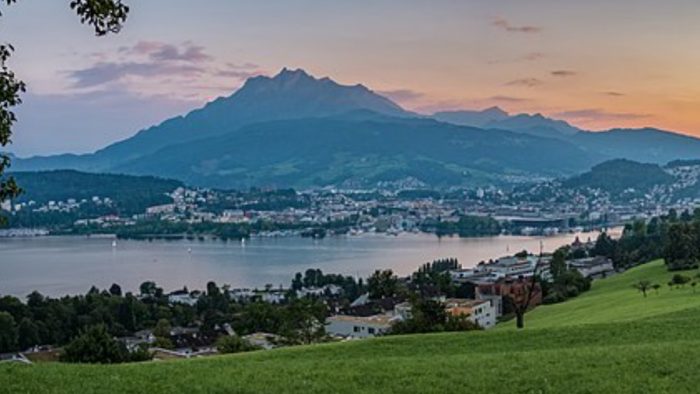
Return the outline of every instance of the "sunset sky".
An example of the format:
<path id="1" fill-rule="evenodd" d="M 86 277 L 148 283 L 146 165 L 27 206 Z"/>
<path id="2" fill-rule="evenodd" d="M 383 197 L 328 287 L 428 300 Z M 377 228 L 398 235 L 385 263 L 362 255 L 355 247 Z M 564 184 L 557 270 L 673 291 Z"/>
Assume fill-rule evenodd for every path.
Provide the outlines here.
<path id="1" fill-rule="evenodd" d="M 11 150 L 20 155 L 91 151 L 174 115 L 185 113 L 216 97 L 231 94 L 249 75 L 275 75 L 282 67 L 301 68 L 318 77 L 327 76 L 346 84 L 361 83 L 395 100 L 404 107 L 424 113 L 448 109 L 480 109 L 496 105 L 512 113 L 539 112 L 590 130 L 624 127 L 652 126 L 700 136 L 700 3 L 696 0 L 579 1 L 559 0 L 420 1 L 416 0 L 330 1 L 126 0 L 132 9 L 128 20 L 121 34 L 96 39 L 89 28 L 81 25 L 63 0 L 25 0 L 10 7 L 1 5 L 0 36 L 17 47 L 11 65 L 28 86 Z"/>

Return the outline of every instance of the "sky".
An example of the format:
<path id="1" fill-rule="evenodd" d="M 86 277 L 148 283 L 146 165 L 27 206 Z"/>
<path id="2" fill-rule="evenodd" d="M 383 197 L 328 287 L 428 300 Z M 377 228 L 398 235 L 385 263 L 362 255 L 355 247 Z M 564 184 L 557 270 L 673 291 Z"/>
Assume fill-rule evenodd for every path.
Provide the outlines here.
<path id="1" fill-rule="evenodd" d="M 371 1 L 291 0 L 242 1 L 226 0 L 123 0 L 132 8 L 122 33 L 96 38 L 89 27 L 81 25 L 68 6 L 68 0 L 22 0 L 13 6 L 0 5 L 0 41 L 12 43 L 16 50 L 9 64 L 28 85 L 10 150 L 18 155 L 91 152 L 171 117 L 188 112 L 217 97 L 230 95 L 251 75 L 275 75 L 282 67 L 301 68 L 318 77 L 327 76 L 343 84 L 361 83 L 412 110 L 426 114 L 439 110 L 482 109 L 497 105 L 511 113 L 542 113 L 590 130 L 649 126 L 700 136 L 700 3 L 696 0 L 586 0 L 375 0 Z"/>

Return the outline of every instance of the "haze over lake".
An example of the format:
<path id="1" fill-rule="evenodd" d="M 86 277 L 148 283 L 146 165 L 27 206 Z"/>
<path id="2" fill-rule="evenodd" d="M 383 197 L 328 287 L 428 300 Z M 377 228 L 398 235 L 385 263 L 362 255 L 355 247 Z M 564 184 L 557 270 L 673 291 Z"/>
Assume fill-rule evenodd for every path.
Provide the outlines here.
<path id="1" fill-rule="evenodd" d="M 367 235 L 356 237 L 330 237 L 320 240 L 297 238 L 253 238 L 242 244 L 238 242 L 197 241 L 147 241 L 119 240 L 114 248 L 111 239 L 72 237 L 51 237 L 0 239 L 0 294 L 24 296 L 34 290 L 50 296 L 84 293 L 93 285 L 103 289 L 116 282 L 126 290 L 135 291 L 143 281 L 154 280 L 168 292 L 186 285 L 191 289 L 202 288 L 211 280 L 236 287 L 261 287 L 267 284 L 288 286 L 294 274 L 309 268 L 319 268 L 326 272 L 366 277 L 377 269 L 391 269 L 402 276 L 413 272 L 420 264 L 440 258 L 456 257 L 465 268 L 476 264 L 480 261 L 498 257 L 525 249 L 537 253 L 541 240 L 545 251 L 552 251 L 560 246 L 573 241 L 577 235 L 584 241 L 597 238 L 598 233 L 581 233 L 542 237 L 505 236 L 478 238 L 440 238 L 425 234 L 405 234 L 397 237 L 381 235 Z"/>

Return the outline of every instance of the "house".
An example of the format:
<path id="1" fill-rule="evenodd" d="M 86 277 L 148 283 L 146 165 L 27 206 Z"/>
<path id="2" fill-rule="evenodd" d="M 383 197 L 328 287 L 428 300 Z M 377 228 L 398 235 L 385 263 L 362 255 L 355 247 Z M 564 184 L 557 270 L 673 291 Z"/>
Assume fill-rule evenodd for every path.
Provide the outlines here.
<path id="1" fill-rule="evenodd" d="M 484 299 L 472 299 L 442 298 L 438 300 L 444 304 L 445 312 L 452 316 L 467 316 L 467 319 L 485 329 L 493 328 L 496 324 L 499 313 L 498 309 L 501 305 L 495 301 L 500 300 L 500 296 Z M 407 320 L 412 318 L 412 309 L 410 303 L 406 302 L 395 305 L 394 315 L 402 320 Z"/>
<path id="2" fill-rule="evenodd" d="M 392 313 L 382 314 L 364 317 L 360 316 L 335 315 L 327 319 L 328 323 L 326 327 L 326 331 L 329 335 L 346 338 L 364 338 L 373 337 L 385 333 L 390 329 L 393 322 L 401 319 Z"/>
<path id="3" fill-rule="evenodd" d="M 183 304 L 187 305 L 192 306 L 196 305 L 198 298 L 188 292 L 184 290 L 180 290 L 172 292 L 168 296 L 168 300 L 171 305 L 178 304 Z"/>
<path id="4" fill-rule="evenodd" d="M 444 301 L 445 305 L 445 311 L 452 316 L 468 316 L 467 319 L 485 329 L 493 328 L 497 322 L 497 311 L 495 305 L 489 300 L 455 299 L 447 299 Z"/>
<path id="5" fill-rule="evenodd" d="M 579 259 L 569 260 L 566 263 L 569 269 L 576 269 L 585 277 L 596 278 L 600 278 L 616 272 L 612 262 L 609 258 L 602 256 L 597 256 L 595 257 L 583 258 Z"/>
<path id="6" fill-rule="evenodd" d="M 272 304 L 278 304 L 283 303 L 286 299 L 286 295 L 285 291 L 267 291 L 260 294 L 261 301 Z"/>

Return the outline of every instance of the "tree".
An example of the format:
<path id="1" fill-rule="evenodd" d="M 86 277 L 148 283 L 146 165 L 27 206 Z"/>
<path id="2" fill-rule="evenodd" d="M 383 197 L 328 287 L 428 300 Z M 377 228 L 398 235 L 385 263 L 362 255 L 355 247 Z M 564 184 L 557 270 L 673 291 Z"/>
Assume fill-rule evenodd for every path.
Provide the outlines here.
<path id="1" fill-rule="evenodd" d="M 555 282 L 565 273 L 567 269 L 566 260 L 566 248 L 558 248 L 554 253 L 550 265 L 550 270 L 552 277 Z"/>
<path id="2" fill-rule="evenodd" d="M 61 361 L 76 363 L 100 363 L 104 364 L 119 363 L 125 362 L 129 360 L 128 351 L 123 344 L 111 337 L 103 324 L 91 327 L 84 332 L 64 349 L 64 353 L 61 356 Z"/>
<path id="3" fill-rule="evenodd" d="M 109 293 L 114 296 L 122 296 L 122 290 L 120 286 L 117 284 L 115 283 L 111 285 L 109 289 Z"/>
<path id="4" fill-rule="evenodd" d="M 140 290 L 141 295 L 146 296 L 152 296 L 156 294 L 156 291 L 157 287 L 155 282 L 151 281 L 146 281 L 141 284 L 139 288 Z"/>
<path id="5" fill-rule="evenodd" d="M 237 335 L 231 335 L 229 336 L 223 336 L 218 339 L 216 343 L 217 350 L 221 353 L 227 354 L 252 351 L 254 350 L 258 350 L 259 348 L 255 346 L 248 341 L 242 338 Z"/>
<path id="6" fill-rule="evenodd" d="M 647 292 L 652 286 L 651 282 L 647 280 L 641 280 L 633 286 L 635 288 L 641 292 L 646 299 L 647 296 Z"/>
<path id="7" fill-rule="evenodd" d="M 9 352 L 17 350 L 18 344 L 18 332 L 15 320 L 12 315 L 6 312 L 0 312 L 0 353 Z"/>
<path id="8" fill-rule="evenodd" d="M 700 250 L 697 243 L 697 237 L 695 233 L 694 228 L 690 223 L 674 223 L 669 227 L 667 237 L 666 245 L 664 249 L 664 254 L 665 262 L 669 270 L 680 270 L 698 268 L 700 257 Z"/>
<path id="9" fill-rule="evenodd" d="M 153 335 L 157 337 L 168 338 L 170 337 L 170 334 L 172 329 L 171 325 L 169 321 L 165 319 L 159 319 L 153 331 Z"/>
<path id="10" fill-rule="evenodd" d="M 26 317 L 20 321 L 18 328 L 18 341 L 20 349 L 24 350 L 36 345 L 40 344 L 39 330 L 37 325 L 30 318 Z"/>
<path id="11" fill-rule="evenodd" d="M 661 285 L 657 283 L 656 283 L 652 285 L 652 287 L 654 290 L 657 295 L 659 292 L 660 287 L 661 289 Z"/>
<path id="12" fill-rule="evenodd" d="M 394 296 L 397 292 L 398 286 L 398 278 L 394 275 L 392 270 L 376 270 L 368 280 L 368 288 L 371 299 L 380 299 Z"/>
<path id="13" fill-rule="evenodd" d="M 12 127 L 17 120 L 13 108 L 22 103 L 20 95 L 26 90 L 25 83 L 17 79 L 15 73 L 8 67 L 7 63 L 15 48 L 9 44 L 0 44 L 0 149 L 11 143 Z M 69 5 L 76 13 L 83 24 L 87 24 L 93 27 L 96 35 L 101 36 L 111 33 L 118 33 L 126 20 L 129 9 L 121 0 L 70 0 Z M 22 192 L 13 177 L 3 175 L 11 164 L 9 155 L 0 152 L 0 202 L 17 197 Z M 0 3 L 4 3 L 9 6 L 18 0 L 1 0 Z M 5 218 L 0 216 L 0 224 L 4 224 Z"/>

